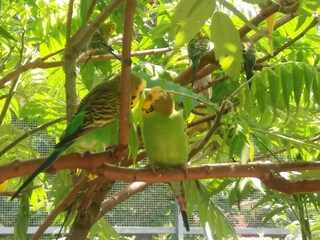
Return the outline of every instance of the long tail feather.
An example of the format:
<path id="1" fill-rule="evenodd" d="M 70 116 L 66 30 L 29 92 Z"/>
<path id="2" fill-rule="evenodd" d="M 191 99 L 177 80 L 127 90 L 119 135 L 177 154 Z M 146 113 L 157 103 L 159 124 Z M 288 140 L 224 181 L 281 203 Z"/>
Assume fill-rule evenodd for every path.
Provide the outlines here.
<path id="1" fill-rule="evenodd" d="M 114 49 L 107 44 L 103 44 L 104 48 L 108 50 L 110 53 L 111 54 L 116 58 L 121 61 L 121 59 L 114 53 Z"/>
<path id="2" fill-rule="evenodd" d="M 66 211 L 66 215 L 64 220 L 62 224 L 58 234 L 57 235 L 56 240 L 58 240 L 60 238 L 62 231 L 64 227 L 64 226 L 69 218 L 70 215 L 72 211 L 72 204 L 64 211 Z"/>
<path id="3" fill-rule="evenodd" d="M 193 64 L 192 67 L 192 85 L 191 83 L 192 87 L 193 87 L 195 80 L 196 76 L 197 68 L 196 64 Z"/>
<path id="4" fill-rule="evenodd" d="M 185 227 L 187 231 L 190 231 L 189 222 L 189 220 L 187 214 L 187 202 L 186 195 L 183 183 L 182 181 L 178 182 L 173 182 L 169 183 L 180 209 L 180 210 L 184 224 Z"/>
<path id="5" fill-rule="evenodd" d="M 188 232 L 190 231 L 189 221 L 186 211 L 181 211 L 182 219 L 185 227 Z"/>
<path id="6" fill-rule="evenodd" d="M 69 145 L 65 147 L 63 148 L 65 149 L 58 148 L 60 149 L 55 149 L 47 159 L 33 172 L 19 188 L 14 194 L 10 200 L 12 201 L 13 199 L 17 197 L 26 186 L 33 181 L 36 176 L 47 168 L 56 160 L 57 160 L 64 151 Z"/>

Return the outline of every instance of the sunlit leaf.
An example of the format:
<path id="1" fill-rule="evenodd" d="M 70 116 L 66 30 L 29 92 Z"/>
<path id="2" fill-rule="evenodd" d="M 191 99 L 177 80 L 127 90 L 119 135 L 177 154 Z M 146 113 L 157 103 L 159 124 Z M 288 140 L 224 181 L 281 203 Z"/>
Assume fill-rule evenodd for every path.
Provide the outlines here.
<path id="1" fill-rule="evenodd" d="M 19 203 L 19 211 L 16 223 L 15 222 L 14 233 L 14 238 L 17 239 L 27 239 L 28 220 L 29 214 L 29 196 L 25 195 L 26 196 L 21 197 Z"/>
<path id="2" fill-rule="evenodd" d="M 0 25 L 0 35 L 4 37 L 5 38 L 16 41 L 16 39 L 7 31 L 2 27 Z"/>
<path id="3" fill-rule="evenodd" d="M 303 70 L 300 65 L 296 64 L 292 64 L 291 67 L 292 67 L 293 83 L 294 99 L 297 106 L 298 108 L 300 104 L 300 100 L 303 89 L 304 83 L 304 75 Z"/>
<path id="4" fill-rule="evenodd" d="M 219 61 L 222 68 L 226 73 L 228 75 L 233 78 L 238 78 L 242 67 L 242 45 L 241 40 L 239 34 L 234 25 L 230 19 L 227 15 L 221 12 L 215 12 L 212 18 L 211 31 L 211 38 L 215 46 L 215 56 Z"/>
<path id="5" fill-rule="evenodd" d="M 181 47 L 185 43 L 194 37 L 194 36 L 200 29 L 206 21 L 212 14 L 215 8 L 215 0 L 204 0 L 200 1 L 196 0 L 181 0 L 175 9 L 172 22 L 171 28 L 171 32 L 172 36 L 175 36 L 175 48 Z"/>

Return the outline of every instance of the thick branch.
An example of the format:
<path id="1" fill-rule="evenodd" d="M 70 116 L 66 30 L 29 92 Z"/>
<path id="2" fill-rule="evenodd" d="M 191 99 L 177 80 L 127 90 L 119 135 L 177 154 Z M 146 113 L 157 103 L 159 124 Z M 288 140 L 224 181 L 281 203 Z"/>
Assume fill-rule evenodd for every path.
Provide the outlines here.
<path id="1" fill-rule="evenodd" d="M 76 168 L 85 169 L 90 169 L 92 170 L 96 168 L 106 162 L 110 163 L 114 163 L 117 161 L 113 157 L 111 152 L 107 152 L 103 153 L 99 153 L 90 155 L 91 154 L 85 154 L 83 155 L 75 153 L 69 154 L 61 157 L 50 166 L 46 171 L 51 173 L 58 170 L 67 169 L 78 169 Z M 43 158 L 41 159 L 34 159 L 26 161 L 15 161 L 6 165 L 0 167 L 0 182 L 4 181 L 4 180 L 13 178 L 15 177 L 28 175 L 35 171 L 47 158 Z"/>
<path id="2" fill-rule="evenodd" d="M 261 179 L 262 181 L 268 189 L 274 190 L 288 194 L 306 193 L 319 192 L 320 190 L 320 180 L 311 180 L 291 181 L 289 180 L 284 178 L 277 174 L 270 173 L 267 177 Z"/>
<path id="3" fill-rule="evenodd" d="M 253 177 L 263 179 L 271 172 L 274 173 L 296 171 L 316 170 L 320 170 L 320 162 L 288 162 L 286 163 L 254 163 L 242 165 L 237 163 L 219 164 L 207 164 L 195 167 L 189 167 L 186 169 L 182 168 L 176 169 L 161 169 L 156 171 L 156 173 L 151 169 L 135 169 L 115 166 L 108 164 L 102 166 L 93 173 L 112 181 L 119 181 L 134 182 L 134 181 L 155 183 L 156 182 L 166 182 L 215 178 L 232 178 Z"/>

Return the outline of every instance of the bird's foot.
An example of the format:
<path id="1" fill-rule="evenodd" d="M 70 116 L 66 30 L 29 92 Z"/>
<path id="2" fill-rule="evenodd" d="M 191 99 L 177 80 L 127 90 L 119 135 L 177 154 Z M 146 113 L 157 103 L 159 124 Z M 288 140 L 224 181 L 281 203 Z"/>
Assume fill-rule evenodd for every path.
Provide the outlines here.
<path id="1" fill-rule="evenodd" d="M 187 164 L 183 164 L 182 166 L 181 164 L 181 168 L 185 175 L 185 178 L 188 178 L 188 168 Z"/>
<path id="2" fill-rule="evenodd" d="M 106 150 L 110 155 L 111 162 L 108 163 L 117 163 L 128 158 L 128 147 L 123 145 L 112 145 L 108 147 L 107 146 Z"/>

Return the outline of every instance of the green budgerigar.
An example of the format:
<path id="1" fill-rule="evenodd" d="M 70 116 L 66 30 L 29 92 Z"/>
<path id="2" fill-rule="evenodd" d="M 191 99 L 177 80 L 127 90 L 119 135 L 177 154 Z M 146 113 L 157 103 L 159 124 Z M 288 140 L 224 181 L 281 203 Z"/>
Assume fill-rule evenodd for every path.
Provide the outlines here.
<path id="1" fill-rule="evenodd" d="M 201 29 L 195 36 L 195 37 L 188 42 L 187 51 L 188 49 L 188 55 L 192 62 L 192 87 L 195 81 L 195 76 L 199 65 L 202 58 L 210 49 L 210 44 L 209 37 L 207 33 L 204 29 Z"/>
<path id="2" fill-rule="evenodd" d="M 160 87 L 153 87 L 142 104 L 142 134 L 146 152 L 149 160 L 152 167 L 166 167 L 164 168 L 173 167 L 184 167 L 188 160 L 188 149 L 187 136 L 185 130 L 185 122 L 180 112 L 175 110 L 174 103 L 171 95 Z M 179 205 L 182 215 L 185 227 L 189 232 L 189 225 L 186 211 L 187 209 L 187 205 L 183 182 L 171 182 L 170 185 Z"/>
<path id="3" fill-rule="evenodd" d="M 254 75 L 253 72 L 256 61 L 256 54 L 254 44 L 247 38 L 243 38 L 243 43 L 242 41 L 243 49 L 243 64 L 244 70 L 246 77 L 247 80 L 250 80 L 253 76 Z M 249 86 L 251 86 L 251 82 L 249 82 Z"/>
<path id="4" fill-rule="evenodd" d="M 100 26 L 98 30 L 93 36 L 89 44 L 89 48 L 102 49 L 104 49 L 111 53 L 111 54 L 119 60 L 121 59 L 114 53 L 114 49 L 108 44 L 109 40 L 114 32 L 117 26 L 116 23 L 112 22 L 107 22 L 109 23 L 104 23 Z"/>
<path id="5" fill-rule="evenodd" d="M 13 199 L 19 195 L 20 193 L 38 174 L 46 169 L 55 161 L 79 138 L 95 129 L 101 128 L 113 122 L 118 118 L 120 106 L 120 75 L 117 75 L 111 79 L 106 80 L 98 85 L 87 95 L 83 99 L 79 105 L 76 113 L 60 138 L 60 142 L 56 144 L 54 149 L 50 156 L 35 170 L 19 188 L 15 193 L 12 198 Z M 146 81 L 135 75 L 132 73 L 131 78 L 130 92 L 131 108 L 135 107 L 138 103 L 146 85 Z"/>

